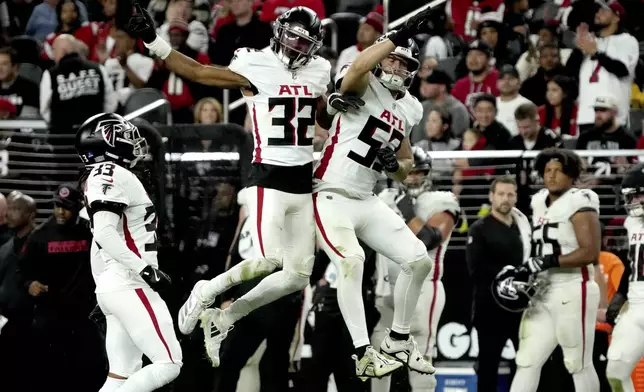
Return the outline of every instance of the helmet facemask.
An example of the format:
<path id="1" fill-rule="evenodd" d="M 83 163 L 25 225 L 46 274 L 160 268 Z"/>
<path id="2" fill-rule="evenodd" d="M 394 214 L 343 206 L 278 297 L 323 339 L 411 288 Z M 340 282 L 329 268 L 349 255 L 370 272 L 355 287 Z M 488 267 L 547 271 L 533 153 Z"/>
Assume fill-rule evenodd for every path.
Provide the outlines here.
<path id="1" fill-rule="evenodd" d="M 286 24 L 276 21 L 273 25 L 274 34 L 272 47 L 279 59 L 290 69 L 296 69 L 308 63 L 322 45 L 322 42 L 310 36 L 308 31 L 297 24 L 291 25 L 287 23 Z"/>
<path id="2" fill-rule="evenodd" d="M 419 62 L 411 55 L 411 51 L 409 49 L 402 47 L 396 47 L 396 48 L 387 59 L 383 60 L 384 63 L 397 60 L 405 64 L 404 68 L 394 70 L 391 66 L 385 65 L 381 63 L 377 65 L 374 74 L 386 88 L 393 91 L 402 92 L 406 91 L 412 83 L 415 76 L 419 69 Z"/>
<path id="3" fill-rule="evenodd" d="M 623 188 L 622 193 L 624 200 L 624 207 L 626 210 L 628 215 L 632 217 L 644 217 L 644 193 L 637 189 L 633 188 Z"/>
<path id="4" fill-rule="evenodd" d="M 135 167 L 137 163 L 145 158 L 148 152 L 148 145 L 146 139 L 142 137 L 137 127 L 129 122 L 118 124 L 113 124 L 109 125 L 115 129 L 113 129 L 116 145 L 121 144 L 126 144 L 129 154 L 125 153 L 121 156 L 114 155 L 107 151 L 106 155 L 116 160 L 121 160 L 131 168 Z"/>
<path id="5" fill-rule="evenodd" d="M 406 178 L 403 183 L 404 188 L 407 195 L 414 198 L 418 197 L 422 193 L 431 189 L 432 183 L 429 170 L 419 170 L 413 169 Z"/>

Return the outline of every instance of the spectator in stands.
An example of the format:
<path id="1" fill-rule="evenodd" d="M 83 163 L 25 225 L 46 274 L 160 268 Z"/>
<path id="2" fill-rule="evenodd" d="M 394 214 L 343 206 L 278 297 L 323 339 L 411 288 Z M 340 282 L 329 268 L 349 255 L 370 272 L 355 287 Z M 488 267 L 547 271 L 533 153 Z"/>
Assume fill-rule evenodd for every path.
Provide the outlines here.
<path id="1" fill-rule="evenodd" d="M 17 115 L 17 110 L 16 106 L 7 99 L 5 98 L 0 98 L 0 120 L 6 120 L 15 119 Z"/>
<path id="2" fill-rule="evenodd" d="M 172 22 L 176 20 L 182 20 L 188 23 L 187 27 L 188 35 L 185 43 L 192 49 L 198 52 L 206 53 L 208 51 L 209 41 L 208 32 L 205 26 L 202 22 L 193 19 L 193 5 L 192 1 L 186 0 L 173 0 L 168 5 L 165 22 L 157 30 L 159 35 L 168 42 L 170 41 L 170 34 L 169 32 Z"/>
<path id="3" fill-rule="evenodd" d="M 320 20 L 324 19 L 326 15 L 324 3 L 322 0 L 265 0 L 262 5 L 262 10 L 260 14 L 260 20 L 269 23 L 275 21 L 281 14 L 294 7 L 302 6 L 307 7 L 314 11 L 318 16 Z"/>
<path id="4" fill-rule="evenodd" d="M 529 32 L 528 27 L 528 21 L 526 15 L 530 9 L 529 0 L 512 0 L 505 3 L 507 7 L 503 20 L 503 23 L 511 32 L 522 40 L 526 40 Z"/>
<path id="5" fill-rule="evenodd" d="M 619 121 L 620 100 L 611 95 L 605 93 L 597 97 L 593 107 L 595 114 L 595 122 L 593 127 L 586 132 L 582 132 L 577 141 L 576 149 L 581 150 L 606 150 L 635 149 L 636 145 L 636 139 Z"/>
<path id="6" fill-rule="evenodd" d="M 499 68 L 506 64 L 514 64 L 515 60 L 518 56 L 518 53 L 516 56 L 508 51 L 508 41 L 505 27 L 498 19 L 498 14 L 491 12 L 483 15 L 477 31 L 477 35 L 478 41 L 486 44 L 493 55 L 489 63 L 497 68 Z"/>
<path id="7" fill-rule="evenodd" d="M 77 41 L 72 35 L 62 34 L 54 42 L 53 49 L 56 65 L 43 73 L 40 88 L 40 112 L 42 116 L 50 125 L 52 133 L 65 134 L 75 133 L 74 126 L 81 124 L 88 118 L 95 114 L 115 111 L 118 103 L 109 76 L 103 66 L 81 58 L 78 53 Z"/>
<path id="8" fill-rule="evenodd" d="M 479 95 L 487 93 L 497 97 L 499 93 L 497 86 L 498 71 L 494 68 L 490 66 L 491 50 L 484 42 L 476 42 L 471 44 L 465 58 L 466 67 L 468 71 L 468 75 L 457 81 L 454 85 L 451 92 L 453 96 L 463 103 L 468 109 L 472 116 L 474 113 L 474 102 Z"/>
<path id="9" fill-rule="evenodd" d="M 210 97 L 200 99 L 194 107 L 194 124 L 212 125 L 220 123 L 223 121 L 223 108 L 220 102 L 214 98 Z M 209 152 L 212 145 L 212 139 L 204 139 L 200 141 L 200 152 Z"/>
<path id="10" fill-rule="evenodd" d="M 576 48 L 571 55 L 566 67 L 570 76 L 578 78 L 579 82 L 579 111 L 577 120 L 581 132 L 592 128 L 595 117 L 594 108 L 595 100 L 607 92 L 615 94 L 619 124 L 628 125 L 631 90 L 636 65 L 638 61 L 639 47 L 637 40 L 631 35 L 622 30 L 622 21 L 626 17 L 625 10 L 618 1 L 613 1 L 596 11 L 594 23 L 597 30 L 592 35 L 589 31 L 588 24 L 582 23 L 577 28 L 575 42 Z"/>
<path id="11" fill-rule="evenodd" d="M 25 33 L 36 38 L 41 41 L 44 41 L 48 34 L 55 32 L 59 22 L 57 17 L 56 8 L 60 0 L 44 0 L 42 4 L 37 5 L 34 9 L 28 21 L 25 29 Z M 75 1 L 80 14 L 80 19 L 82 23 L 88 21 L 88 15 L 87 10 L 83 2 L 79 1 Z"/>
<path id="12" fill-rule="evenodd" d="M 9 391 L 22 391 L 25 387 L 25 369 L 32 369 L 34 359 L 31 349 L 32 304 L 26 291 L 20 286 L 17 274 L 17 266 L 18 256 L 29 235 L 35 227 L 36 209 L 36 204 L 33 198 L 17 191 L 12 191 L 7 198 L 7 206 L 6 220 L 8 227 L 14 231 L 13 237 L 0 248 L 0 314 L 9 320 L 0 333 L 0 345 L 2 352 L 0 356 L 0 369 L 2 369 L 2 389 Z"/>
<path id="13" fill-rule="evenodd" d="M 107 58 L 114 57 L 115 41 L 113 36 L 116 32 L 117 28 L 117 20 L 119 26 L 125 26 L 127 23 L 132 12 L 132 4 L 131 0 L 101 0 L 102 10 L 102 18 L 106 21 L 96 24 L 91 25 L 94 32 L 94 41 L 88 45 L 90 54 L 87 59 L 103 64 Z M 142 42 L 140 47 L 143 48 Z"/>
<path id="14" fill-rule="evenodd" d="M 38 86 L 33 82 L 18 74 L 17 52 L 10 47 L 0 48 L 0 97 L 7 100 L 14 105 L 18 116 L 29 118 L 38 117 Z"/>
<path id="15" fill-rule="evenodd" d="M 7 205 L 7 200 L 5 196 L 0 193 L 0 247 L 10 240 L 13 234 L 6 221 Z"/>
<path id="16" fill-rule="evenodd" d="M 434 70 L 421 83 L 420 89 L 421 93 L 423 109 L 423 117 L 419 125 L 415 126 L 412 130 L 411 142 L 414 143 L 421 140 L 425 137 L 424 124 L 426 124 L 428 115 L 434 108 L 443 107 L 450 115 L 452 120 L 451 125 L 451 131 L 453 136 L 460 137 L 470 124 L 470 118 L 469 113 L 465 105 L 450 93 L 452 81 L 448 74 L 440 70 Z"/>
<path id="17" fill-rule="evenodd" d="M 231 11 L 235 18 L 235 22 L 227 24 L 221 27 L 218 33 L 218 38 L 209 53 L 213 64 L 223 65 L 227 66 L 232 59 L 235 50 L 242 47 L 246 47 L 256 49 L 262 49 L 268 46 L 273 33 L 270 24 L 261 21 L 254 11 L 253 0 L 231 0 Z"/>
<path id="18" fill-rule="evenodd" d="M 520 94 L 539 106 L 545 104 L 546 98 L 547 83 L 557 75 L 562 75 L 566 73 L 565 68 L 561 65 L 560 58 L 560 50 L 556 43 L 550 43 L 541 45 L 539 52 L 539 67 L 534 75 L 523 82 L 520 90 Z"/>
<path id="19" fill-rule="evenodd" d="M 546 44 L 557 44 L 560 40 L 559 21 L 544 21 L 537 33 L 537 42 L 530 45 L 526 51 L 521 55 L 516 64 L 516 67 L 520 75 L 522 83 L 536 74 L 540 66 L 539 60 L 541 47 Z M 559 56 L 561 64 L 565 65 L 572 52 L 571 48 L 559 47 Z"/>
<path id="20" fill-rule="evenodd" d="M 489 149 L 493 149 L 500 150 L 507 149 L 512 136 L 505 126 L 496 120 L 497 112 L 496 101 L 496 97 L 490 94 L 481 94 L 474 101 L 474 128 L 482 133 L 486 140 L 485 146 Z"/>
<path id="21" fill-rule="evenodd" d="M 437 11 L 432 16 L 430 23 L 431 24 L 430 37 L 427 41 L 421 52 L 421 59 L 425 61 L 431 59 L 431 67 L 432 69 L 442 60 L 460 55 L 466 46 L 465 41 L 460 37 L 456 35 L 451 31 L 451 27 L 449 23 L 449 19 L 444 11 Z"/>
<path id="22" fill-rule="evenodd" d="M 518 93 L 521 86 L 519 75 L 516 69 L 513 65 L 507 64 L 500 69 L 497 85 L 500 95 L 496 99 L 496 105 L 497 109 L 496 120 L 508 129 L 512 137 L 518 135 L 517 123 L 515 119 L 515 113 L 518 107 L 531 101 Z"/>
<path id="23" fill-rule="evenodd" d="M 576 119 L 577 115 L 577 106 L 576 102 L 577 94 L 577 87 L 575 81 L 563 75 L 556 75 L 547 83 L 546 104 L 538 107 L 540 122 L 542 126 L 553 131 L 556 134 L 565 137 L 567 136 L 574 137 L 578 136 Z"/>
<path id="24" fill-rule="evenodd" d="M 46 383 L 47 388 L 58 390 L 69 389 L 69 381 L 58 375 L 76 373 L 73 390 L 95 391 L 101 388 L 107 374 L 102 342 L 95 325 L 88 317 L 96 303 L 94 292 L 95 286 L 90 266 L 90 249 L 92 235 L 86 221 L 79 219 L 79 212 L 82 206 L 82 195 L 73 184 L 62 184 L 54 193 L 54 214 L 31 234 L 23 249 L 18 262 L 18 274 L 23 290 L 34 298 L 34 332 L 41 348 L 36 364 L 42 364 L 41 385 Z"/>
<path id="25" fill-rule="evenodd" d="M 153 59 L 137 52 L 136 42 L 136 38 L 130 35 L 126 28 L 121 27 L 114 33 L 115 43 L 115 51 L 116 57 L 109 58 L 105 61 L 104 66 L 110 78 L 120 105 L 124 105 L 131 93 L 136 89 L 144 87 L 152 74 L 155 64 Z"/>
<path id="26" fill-rule="evenodd" d="M 73 35 L 79 40 L 85 43 L 88 47 L 92 46 L 95 40 L 95 35 L 97 28 L 96 24 L 88 22 L 82 22 L 80 18 L 80 12 L 77 4 L 75 0 L 61 0 L 56 7 L 56 13 L 58 21 L 58 25 L 55 31 L 47 36 L 43 44 L 43 58 L 53 61 L 54 56 L 52 46 L 55 39 L 61 34 L 68 34 Z"/>
<path id="27" fill-rule="evenodd" d="M 384 16 L 378 12 L 372 11 L 367 14 L 367 16 L 362 18 L 356 36 L 356 44 L 345 49 L 340 54 L 336 63 L 335 74 L 339 73 L 341 68 L 345 65 L 354 61 L 355 59 L 362 50 L 372 45 L 375 41 L 383 32 Z"/>
<path id="28" fill-rule="evenodd" d="M 451 18 L 453 26 L 453 32 L 467 41 L 471 41 L 475 39 L 481 18 L 483 12 L 496 12 L 500 21 L 505 11 L 504 0 L 485 0 L 481 1 L 469 0 L 451 0 L 446 7 L 446 13 Z"/>
<path id="29" fill-rule="evenodd" d="M 415 145 L 420 147 L 427 151 L 454 151 L 460 148 L 461 144 L 461 140 L 453 136 L 451 128 L 453 120 L 452 115 L 443 107 L 438 106 L 430 110 L 428 115 L 424 124 L 425 130 L 425 139 L 418 141 Z M 451 160 L 443 159 L 433 160 L 432 174 L 438 177 L 449 177 L 452 171 L 453 163 Z M 434 180 L 435 184 L 441 182 Z"/>

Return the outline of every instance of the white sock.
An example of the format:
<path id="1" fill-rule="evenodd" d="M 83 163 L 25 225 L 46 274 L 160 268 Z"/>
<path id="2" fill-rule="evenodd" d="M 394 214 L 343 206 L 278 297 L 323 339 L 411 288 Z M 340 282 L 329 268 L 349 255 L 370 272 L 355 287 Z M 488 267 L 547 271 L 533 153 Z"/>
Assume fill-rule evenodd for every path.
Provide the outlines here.
<path id="1" fill-rule="evenodd" d="M 600 392 L 600 385 L 597 373 L 592 363 L 588 366 L 584 367 L 584 369 L 578 372 L 572 374 L 575 388 L 576 392 Z"/>
<path id="2" fill-rule="evenodd" d="M 534 366 L 532 367 L 517 367 L 517 369 L 510 388 L 510 392 L 536 392 L 538 388 L 540 377 L 541 371 L 541 367 Z"/>
<path id="3" fill-rule="evenodd" d="M 394 313 L 393 318 L 392 331 L 402 334 L 409 334 L 411 321 L 420 295 L 423 283 L 430 271 L 432 263 L 429 258 L 404 265 L 401 265 L 401 270 L 394 287 Z"/>
<path id="4" fill-rule="evenodd" d="M 234 266 L 225 272 L 205 283 L 200 290 L 201 299 L 205 302 L 210 303 L 214 302 L 217 296 L 223 293 L 233 287 L 240 284 L 245 281 L 251 280 L 258 277 L 262 277 L 268 275 L 276 269 L 277 265 L 265 259 L 256 259 L 252 260 L 245 260 Z"/>
<path id="5" fill-rule="evenodd" d="M 337 298 L 340 310 L 343 318 L 352 338 L 353 343 L 355 348 L 369 345 L 370 341 L 368 333 L 363 299 L 362 294 L 362 283 L 364 267 L 364 260 L 353 257 L 348 257 L 335 264 L 338 270 L 337 289 Z"/>
<path id="6" fill-rule="evenodd" d="M 170 383 L 179 375 L 180 369 L 180 365 L 172 363 L 154 363 L 144 367 L 132 375 L 116 392 L 152 392 Z"/>
<path id="7" fill-rule="evenodd" d="M 309 284 L 309 277 L 285 270 L 281 270 L 266 277 L 260 281 L 258 285 L 240 298 L 236 300 L 226 309 L 222 313 L 223 320 L 221 320 L 224 325 L 232 325 L 237 321 L 247 315 L 252 311 L 271 302 L 302 289 Z"/>
<path id="8" fill-rule="evenodd" d="M 99 392 L 114 392 L 118 390 L 125 382 L 128 379 L 119 379 L 111 377 L 108 376 L 105 382 Z"/>

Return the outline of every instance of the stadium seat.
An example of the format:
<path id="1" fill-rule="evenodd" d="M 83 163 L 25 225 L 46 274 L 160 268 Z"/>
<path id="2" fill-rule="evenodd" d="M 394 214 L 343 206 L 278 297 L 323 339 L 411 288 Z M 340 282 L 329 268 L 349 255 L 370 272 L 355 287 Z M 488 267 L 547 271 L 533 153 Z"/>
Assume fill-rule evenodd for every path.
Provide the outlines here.
<path id="1" fill-rule="evenodd" d="M 329 18 L 335 22 L 338 30 L 338 54 L 348 47 L 356 44 L 356 36 L 362 16 L 358 14 L 350 12 L 341 12 L 331 15 Z M 325 45 L 330 46 L 331 42 L 330 34 L 329 33 L 325 39 Z"/>
<path id="2" fill-rule="evenodd" d="M 27 63 L 39 65 L 41 62 L 42 44 L 35 38 L 24 35 L 12 38 L 9 44 L 18 54 L 18 63 Z"/>
<path id="3" fill-rule="evenodd" d="M 18 74 L 23 77 L 39 85 L 42 77 L 43 71 L 40 67 L 34 64 L 30 63 L 21 63 L 19 66 Z"/>
<path id="4" fill-rule="evenodd" d="M 644 110 L 632 110 L 629 115 L 630 119 L 630 131 L 635 135 L 639 136 L 642 132 L 643 128 L 644 114 Z"/>
<path id="5" fill-rule="evenodd" d="M 134 91 L 128 98 L 124 106 L 124 115 L 131 113 L 147 105 L 160 99 L 165 99 L 165 97 L 161 91 L 150 88 L 142 88 Z M 168 125 L 168 119 L 172 115 L 167 104 L 154 110 L 139 116 L 152 124 L 161 124 Z"/>

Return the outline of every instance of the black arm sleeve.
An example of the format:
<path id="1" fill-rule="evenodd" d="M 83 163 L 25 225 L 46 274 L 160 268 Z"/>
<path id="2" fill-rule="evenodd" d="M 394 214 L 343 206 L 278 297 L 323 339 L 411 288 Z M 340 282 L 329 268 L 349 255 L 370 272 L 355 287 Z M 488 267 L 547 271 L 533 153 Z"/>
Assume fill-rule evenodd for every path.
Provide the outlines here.
<path id="1" fill-rule="evenodd" d="M 619 78 L 624 78 L 630 75 L 628 69 L 624 63 L 618 60 L 611 58 L 603 53 L 597 52 L 595 56 L 594 56 L 602 67 Z"/>
<path id="2" fill-rule="evenodd" d="M 621 278 L 619 286 L 617 292 L 624 295 L 626 299 L 629 287 L 630 275 L 632 272 L 630 267 L 630 263 L 626 262 L 628 263 L 624 263 L 625 268 Z"/>
<path id="3" fill-rule="evenodd" d="M 32 234 L 30 238 L 27 241 L 22 251 L 18 256 L 16 276 L 18 281 L 19 286 L 27 290 L 33 281 L 40 281 L 42 278 L 38 276 L 38 263 L 46 257 L 41 251 L 41 247 L 39 245 L 39 233 L 37 232 Z M 41 283 L 46 284 L 46 282 L 42 282 Z"/>
<path id="4" fill-rule="evenodd" d="M 579 74 L 582 62 L 584 58 L 584 55 L 582 51 L 578 49 L 574 49 L 569 58 L 567 62 L 565 68 L 566 70 L 566 74 L 570 77 L 575 79 L 579 79 Z"/>

